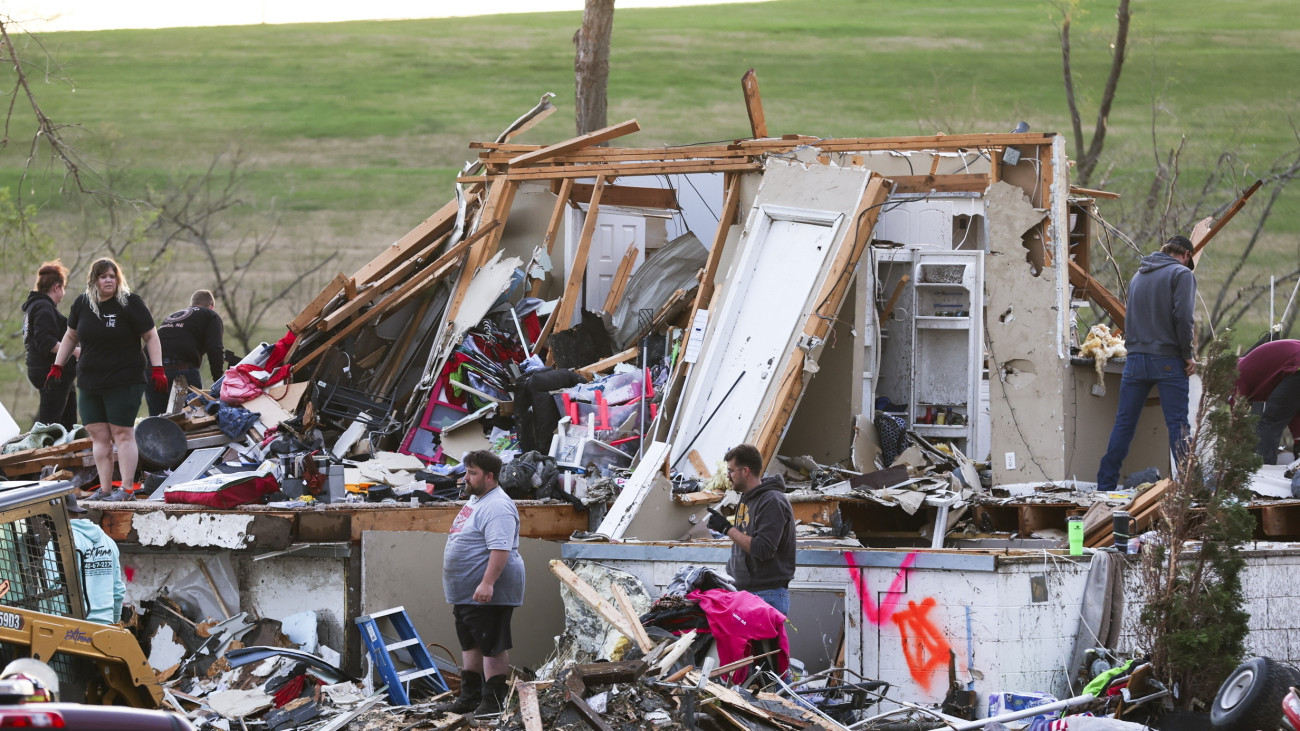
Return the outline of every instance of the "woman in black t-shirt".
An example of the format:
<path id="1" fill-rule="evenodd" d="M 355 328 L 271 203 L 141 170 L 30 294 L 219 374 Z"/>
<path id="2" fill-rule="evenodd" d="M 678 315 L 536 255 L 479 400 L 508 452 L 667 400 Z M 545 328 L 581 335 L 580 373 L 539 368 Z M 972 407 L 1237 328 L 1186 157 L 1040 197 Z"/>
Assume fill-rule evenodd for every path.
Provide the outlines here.
<path id="1" fill-rule="evenodd" d="M 123 488 L 133 485 L 139 453 L 134 438 L 134 424 L 145 388 L 144 375 L 147 366 L 151 367 L 150 384 L 157 390 L 166 390 L 167 382 L 161 358 L 161 350 L 151 313 L 141 298 L 132 293 L 120 268 L 112 259 L 104 258 L 93 263 L 88 277 L 86 292 L 77 297 L 70 310 L 68 325 L 48 378 L 56 382 L 63 377 L 62 370 L 74 348 L 81 345 L 81 356 L 77 366 L 78 408 L 92 440 L 93 453 L 100 480 L 100 489 L 105 497 L 112 490 L 114 445 Z M 141 349 L 142 341 L 149 357 L 147 363 Z"/>

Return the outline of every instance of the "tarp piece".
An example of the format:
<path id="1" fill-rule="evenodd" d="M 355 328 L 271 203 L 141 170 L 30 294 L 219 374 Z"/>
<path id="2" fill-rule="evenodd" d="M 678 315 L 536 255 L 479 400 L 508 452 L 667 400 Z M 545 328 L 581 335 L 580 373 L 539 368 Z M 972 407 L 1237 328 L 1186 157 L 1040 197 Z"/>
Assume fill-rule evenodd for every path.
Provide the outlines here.
<path id="1" fill-rule="evenodd" d="M 626 349 L 642 329 L 639 313 L 647 310 L 655 313 L 679 289 L 689 289 L 695 285 L 697 272 L 704 267 L 709 251 L 692 232 L 687 232 L 660 248 L 643 263 L 630 278 L 621 299 L 612 316 L 613 335 L 617 352 Z"/>
<path id="2" fill-rule="evenodd" d="M 783 374 L 799 346 L 807 315 L 822 304 L 814 301 L 828 279 L 844 274 L 830 270 L 855 228 L 851 219 L 860 202 L 871 174 L 866 170 L 768 159 L 762 183 L 747 218 L 738 251 L 721 291 L 715 297 L 702 353 L 690 376 L 675 431 L 666 438 L 673 444 L 670 463 L 673 468 L 691 475 L 696 471 L 685 456 L 694 449 L 706 464 L 716 464 L 731 446 L 756 439 L 762 418 L 773 408 Z"/>

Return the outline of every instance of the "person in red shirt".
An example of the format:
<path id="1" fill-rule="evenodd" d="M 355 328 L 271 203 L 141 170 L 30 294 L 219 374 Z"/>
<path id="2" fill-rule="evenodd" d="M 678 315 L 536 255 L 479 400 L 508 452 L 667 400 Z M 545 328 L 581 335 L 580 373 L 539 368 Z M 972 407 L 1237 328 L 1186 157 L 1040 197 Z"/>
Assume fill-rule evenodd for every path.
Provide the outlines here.
<path id="1" fill-rule="evenodd" d="M 1262 402 L 1263 407 L 1257 427 L 1258 442 L 1257 451 L 1267 464 L 1275 464 L 1283 429 L 1289 426 L 1293 440 L 1300 441 L 1300 340 L 1278 340 L 1260 345 L 1238 360 L 1239 375 L 1235 387 L 1235 392 L 1253 403 Z"/>

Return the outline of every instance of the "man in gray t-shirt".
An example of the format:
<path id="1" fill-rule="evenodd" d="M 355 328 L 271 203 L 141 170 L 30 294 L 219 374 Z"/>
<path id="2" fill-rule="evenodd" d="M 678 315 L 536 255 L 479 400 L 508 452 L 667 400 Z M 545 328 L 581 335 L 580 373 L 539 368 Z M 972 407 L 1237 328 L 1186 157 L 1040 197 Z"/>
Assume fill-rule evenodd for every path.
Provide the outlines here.
<path id="1" fill-rule="evenodd" d="M 522 604 L 525 585 L 523 562 L 519 554 L 519 516 L 513 501 L 497 484 L 502 461 L 490 452 L 476 451 L 465 455 L 466 489 L 471 498 L 453 521 L 444 555 L 443 582 L 446 601 L 453 605 L 456 628 L 462 651 L 461 693 L 454 702 L 441 709 L 453 713 L 499 714 L 508 689 L 509 651 L 511 646 L 510 623 L 513 608 Z"/>

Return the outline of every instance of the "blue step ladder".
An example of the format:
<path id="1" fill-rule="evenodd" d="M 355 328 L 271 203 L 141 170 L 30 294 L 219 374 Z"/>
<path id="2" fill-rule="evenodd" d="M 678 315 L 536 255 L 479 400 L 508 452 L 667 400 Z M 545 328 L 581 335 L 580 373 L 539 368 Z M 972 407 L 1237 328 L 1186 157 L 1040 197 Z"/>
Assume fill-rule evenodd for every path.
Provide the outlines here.
<path id="1" fill-rule="evenodd" d="M 431 654 L 424 644 L 403 606 L 399 606 L 356 618 L 355 622 L 361 631 L 362 639 L 376 668 L 386 684 L 388 697 L 394 705 L 410 705 L 408 686 L 410 682 L 419 678 L 427 678 L 442 692 L 446 692 L 448 687 L 437 667 Z M 390 652 L 405 648 L 416 667 L 399 673 L 395 668 Z M 377 620 L 388 617 L 398 636 L 398 641 L 389 643 L 379 630 Z"/>

